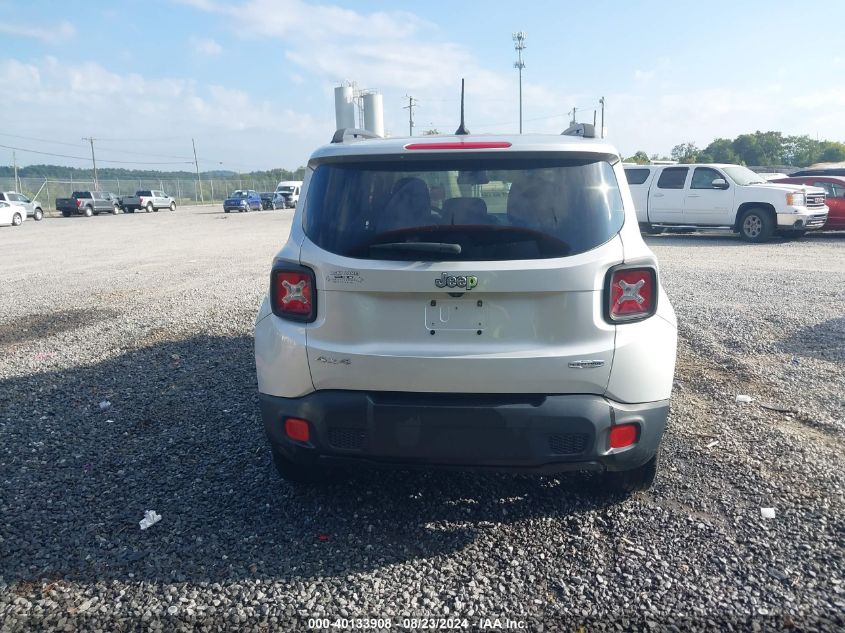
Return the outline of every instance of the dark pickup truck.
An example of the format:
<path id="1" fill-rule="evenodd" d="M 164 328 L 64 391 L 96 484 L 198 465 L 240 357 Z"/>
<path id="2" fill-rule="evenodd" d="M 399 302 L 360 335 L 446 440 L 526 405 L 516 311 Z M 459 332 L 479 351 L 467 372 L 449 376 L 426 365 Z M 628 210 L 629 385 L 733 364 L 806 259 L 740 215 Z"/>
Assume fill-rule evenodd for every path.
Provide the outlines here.
<path id="1" fill-rule="evenodd" d="M 64 217 L 69 217 L 72 215 L 84 215 L 88 217 L 104 212 L 112 213 L 116 215 L 120 212 L 120 205 L 118 199 L 112 194 L 106 192 L 92 191 L 73 191 L 71 198 L 56 198 L 56 209 L 61 212 Z"/>

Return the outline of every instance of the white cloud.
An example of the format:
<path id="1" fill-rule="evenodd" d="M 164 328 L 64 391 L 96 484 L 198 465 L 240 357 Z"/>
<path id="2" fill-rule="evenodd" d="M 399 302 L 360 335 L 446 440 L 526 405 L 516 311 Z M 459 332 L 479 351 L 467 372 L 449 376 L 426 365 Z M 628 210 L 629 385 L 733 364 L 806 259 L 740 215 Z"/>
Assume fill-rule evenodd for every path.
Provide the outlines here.
<path id="1" fill-rule="evenodd" d="M 215 57 L 222 53 L 223 49 L 219 43 L 213 39 L 205 38 L 192 37 L 188 40 L 195 55 L 203 57 Z"/>
<path id="2" fill-rule="evenodd" d="M 162 77 L 145 77 L 137 73 L 117 74 L 95 63 L 71 64 L 47 56 L 35 64 L 12 59 L 0 59 L 0 85 L 27 86 L 25 90 L 8 91 L 4 98 L 4 128 L 18 135 L 74 143 L 80 135 L 89 134 L 103 139 L 142 138 L 158 139 L 150 142 L 104 142 L 98 150 L 98 161 L 107 166 L 122 166 L 108 160 L 167 161 L 167 157 L 145 157 L 138 154 L 185 156 L 184 164 L 161 165 L 161 169 L 186 168 L 191 159 L 190 140 L 194 136 L 209 169 L 222 160 L 224 168 L 246 170 L 298 166 L 304 162 L 310 149 L 325 142 L 332 125 L 327 107 L 327 121 L 257 97 L 253 94 L 216 85 L 202 85 L 190 80 Z M 13 144 L 24 148 L 62 154 L 85 155 L 82 146 L 78 153 L 63 145 L 58 147 L 20 140 Z M 49 157 L 21 153 L 21 158 L 35 162 L 50 161 Z"/>
<path id="3" fill-rule="evenodd" d="M 44 43 L 59 46 L 67 45 L 67 40 L 76 36 L 76 29 L 70 22 L 64 21 L 57 25 L 47 27 L 18 25 L 5 23 L 0 22 L 0 33 L 4 33 L 9 35 L 39 40 Z"/>

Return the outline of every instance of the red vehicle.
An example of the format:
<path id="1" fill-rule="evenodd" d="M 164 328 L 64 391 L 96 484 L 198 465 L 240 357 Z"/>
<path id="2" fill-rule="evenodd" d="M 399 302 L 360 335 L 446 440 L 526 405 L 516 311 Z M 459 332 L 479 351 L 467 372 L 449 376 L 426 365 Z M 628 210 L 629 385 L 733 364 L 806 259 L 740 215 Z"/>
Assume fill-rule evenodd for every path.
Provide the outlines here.
<path id="1" fill-rule="evenodd" d="M 800 184 L 823 188 L 826 193 L 826 203 L 829 208 L 828 218 L 821 230 L 845 230 L 845 177 L 830 175 L 825 176 L 818 175 L 814 176 L 796 176 L 772 180 L 771 182 L 779 183 Z"/>

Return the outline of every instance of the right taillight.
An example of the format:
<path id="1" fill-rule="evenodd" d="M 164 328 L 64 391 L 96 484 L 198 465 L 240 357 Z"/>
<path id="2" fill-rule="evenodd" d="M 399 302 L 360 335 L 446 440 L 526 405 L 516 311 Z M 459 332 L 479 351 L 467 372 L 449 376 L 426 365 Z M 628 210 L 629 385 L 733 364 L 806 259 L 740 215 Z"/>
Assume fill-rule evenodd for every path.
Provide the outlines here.
<path id="1" fill-rule="evenodd" d="M 82 201 L 81 199 L 76 199 L 76 205 L 78 208 L 81 207 Z"/>
<path id="2" fill-rule="evenodd" d="M 651 316 L 656 312 L 658 290 L 656 272 L 654 268 L 646 267 L 612 269 L 608 274 L 605 291 L 606 301 L 606 316 L 610 322 L 627 322 L 641 320 Z"/>
<path id="3" fill-rule="evenodd" d="M 314 274 L 311 269 L 294 265 L 281 264 L 274 267 L 271 273 L 271 280 L 270 297 L 273 312 L 276 316 L 290 320 L 304 322 L 313 322 L 316 317 L 316 287 Z"/>

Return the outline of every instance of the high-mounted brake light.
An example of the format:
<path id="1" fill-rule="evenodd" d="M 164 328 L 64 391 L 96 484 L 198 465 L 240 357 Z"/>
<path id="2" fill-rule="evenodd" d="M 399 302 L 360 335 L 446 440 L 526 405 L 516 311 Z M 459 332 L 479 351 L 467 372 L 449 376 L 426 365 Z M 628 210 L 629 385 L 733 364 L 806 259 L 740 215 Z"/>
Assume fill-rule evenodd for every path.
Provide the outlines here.
<path id="1" fill-rule="evenodd" d="M 613 269 L 608 273 L 605 291 L 606 303 L 606 316 L 610 322 L 627 322 L 641 320 L 651 316 L 656 312 L 657 298 L 657 282 L 655 269 L 648 267 L 634 268 Z"/>
<path id="2" fill-rule="evenodd" d="M 272 270 L 270 294 L 272 310 L 275 315 L 285 319 L 303 322 L 312 322 L 316 317 L 316 286 L 314 273 L 311 269 L 294 265 L 282 264 Z"/>
<path id="3" fill-rule="evenodd" d="M 511 142 L 499 141 L 467 141 L 463 142 L 448 142 L 410 143 L 405 145 L 403 149 L 410 150 L 466 150 L 489 149 L 504 149 L 512 146 Z"/>

